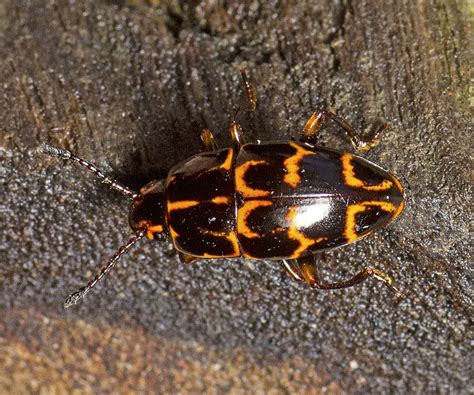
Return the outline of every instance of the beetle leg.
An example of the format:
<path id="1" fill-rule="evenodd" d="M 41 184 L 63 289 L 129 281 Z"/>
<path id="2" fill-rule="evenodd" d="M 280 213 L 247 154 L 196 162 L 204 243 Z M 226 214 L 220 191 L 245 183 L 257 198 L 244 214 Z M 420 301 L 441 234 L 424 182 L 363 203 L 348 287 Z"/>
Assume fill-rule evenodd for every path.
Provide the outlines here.
<path id="1" fill-rule="evenodd" d="M 244 134 L 241 127 L 237 121 L 237 118 L 240 111 L 240 107 L 238 107 L 234 114 L 232 122 L 229 129 L 233 142 L 234 148 L 238 151 L 245 142 Z M 254 112 L 256 109 L 257 101 L 254 86 L 250 82 L 247 76 L 245 69 L 241 69 L 240 71 L 244 86 L 246 97 L 248 109 L 250 112 Z"/>
<path id="2" fill-rule="evenodd" d="M 309 285 L 313 288 L 328 290 L 333 289 L 340 289 L 354 286 L 369 278 L 373 278 L 381 282 L 385 285 L 399 297 L 404 296 L 392 283 L 391 277 L 375 269 L 368 267 L 363 269 L 353 277 L 345 281 L 333 283 L 322 283 L 319 275 L 315 258 L 312 254 L 307 255 L 293 260 L 282 261 L 291 277 L 299 281 L 293 274 L 295 273 Z M 292 268 L 292 272 L 288 271 L 288 267 Z"/>
<path id="3" fill-rule="evenodd" d="M 245 141 L 243 132 L 241 126 L 235 121 L 235 117 L 234 116 L 234 120 L 231 124 L 229 129 L 233 142 L 234 148 L 238 151 L 243 144 L 245 144 Z"/>
<path id="4" fill-rule="evenodd" d="M 207 129 L 203 129 L 200 135 L 201 140 L 204 147 L 205 151 L 214 151 L 218 149 L 218 146 L 216 142 L 213 134 L 210 130 L 206 128 Z"/>
<path id="5" fill-rule="evenodd" d="M 300 271 L 296 264 L 295 260 L 282 260 L 281 263 L 286 272 L 294 281 L 299 282 L 303 281 L 304 280 Z"/>
<path id="6" fill-rule="evenodd" d="M 190 255 L 189 255 L 179 252 L 179 258 L 181 263 L 188 264 L 192 263 L 199 259 L 200 258 Z"/>
<path id="7" fill-rule="evenodd" d="M 249 111 L 253 112 L 256 110 L 257 100 L 254 86 L 250 83 L 248 78 L 247 77 L 246 70 L 244 69 L 240 69 L 241 76 L 243 81 L 248 105 Z"/>
<path id="8" fill-rule="evenodd" d="M 327 109 L 322 109 L 313 113 L 312 115 L 305 125 L 299 141 L 307 142 L 311 144 L 316 144 L 317 136 L 324 122 L 329 118 L 342 128 L 348 136 L 356 150 L 368 150 L 376 146 L 380 142 L 381 134 L 388 126 L 388 124 L 384 124 L 375 129 L 367 136 L 361 136 L 361 133 L 357 131 L 348 123 L 333 112 Z"/>

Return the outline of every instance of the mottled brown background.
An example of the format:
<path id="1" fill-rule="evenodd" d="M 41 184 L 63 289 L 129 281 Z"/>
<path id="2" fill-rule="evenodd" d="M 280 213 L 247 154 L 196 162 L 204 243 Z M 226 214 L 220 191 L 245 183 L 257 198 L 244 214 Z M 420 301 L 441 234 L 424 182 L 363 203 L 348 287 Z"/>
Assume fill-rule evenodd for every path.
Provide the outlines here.
<path id="1" fill-rule="evenodd" d="M 472 266 L 469 259 L 470 149 L 472 134 L 468 82 L 468 20 L 473 11 L 463 1 L 262 1 L 245 4 L 235 1 L 35 1 L 1 0 L 0 5 L 1 222 L 0 301 L 0 393 L 65 393 L 176 392 L 243 393 L 415 393 L 472 394 L 471 318 L 473 311 Z M 133 187 L 166 175 L 172 165 L 200 150 L 198 131 L 205 126 L 213 129 L 221 146 L 231 142 L 225 130 L 242 97 L 238 69 L 245 66 L 258 89 L 259 107 L 255 116 L 242 115 L 241 121 L 251 139 L 295 138 L 314 109 L 323 104 L 331 106 L 360 129 L 381 116 L 392 124 L 380 146 L 366 155 L 402 177 L 408 189 L 406 213 L 394 224 L 363 243 L 326 254 L 322 262 L 327 279 L 343 279 L 370 263 L 390 273 L 409 296 L 399 303 L 380 285 L 371 281 L 356 288 L 334 292 L 317 292 L 293 283 L 271 262 L 216 261 L 186 266 L 179 264 L 171 246 L 143 242 L 121 261 L 116 270 L 77 307 L 65 312 L 61 306 L 66 294 L 80 286 L 131 235 L 126 222 L 127 201 L 73 165 L 36 153 L 40 141 L 70 148 Z M 330 126 L 322 135 L 322 144 L 349 150 L 351 146 Z"/>

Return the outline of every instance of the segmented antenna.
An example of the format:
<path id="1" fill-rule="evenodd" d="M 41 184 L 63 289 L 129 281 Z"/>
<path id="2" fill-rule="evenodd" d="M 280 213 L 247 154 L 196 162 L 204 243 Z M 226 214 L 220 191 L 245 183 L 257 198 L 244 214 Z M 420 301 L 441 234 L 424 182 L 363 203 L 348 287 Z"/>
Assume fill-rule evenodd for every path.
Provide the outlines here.
<path id="1" fill-rule="evenodd" d="M 71 160 L 76 162 L 101 179 L 103 183 L 109 185 L 113 189 L 123 194 L 131 197 L 132 199 L 138 196 L 138 194 L 129 188 L 123 185 L 117 181 L 107 176 L 100 170 L 92 164 L 77 156 L 68 150 L 44 144 L 43 143 L 40 147 L 41 152 L 54 156 L 57 156 L 63 159 Z"/>
<path id="2" fill-rule="evenodd" d="M 68 296 L 64 303 L 64 308 L 66 309 L 78 303 L 114 266 L 119 259 L 137 242 L 144 237 L 146 233 L 146 229 L 144 229 L 134 236 L 124 245 L 119 248 L 119 249 L 107 263 L 100 271 L 86 286 L 81 288 Z"/>

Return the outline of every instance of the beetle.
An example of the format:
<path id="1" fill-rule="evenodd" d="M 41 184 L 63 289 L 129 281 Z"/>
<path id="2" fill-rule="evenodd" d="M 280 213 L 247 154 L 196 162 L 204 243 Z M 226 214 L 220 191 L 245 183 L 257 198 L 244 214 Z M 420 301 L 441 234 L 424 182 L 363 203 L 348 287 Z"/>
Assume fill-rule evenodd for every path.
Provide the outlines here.
<path id="1" fill-rule="evenodd" d="M 393 285 L 390 277 L 376 269 L 367 266 L 353 277 L 343 282 L 327 283 L 321 281 L 313 253 L 332 249 L 358 241 L 387 225 L 400 215 L 404 207 L 403 187 L 397 178 L 377 165 L 351 153 L 343 152 L 316 145 L 318 133 L 325 121 L 332 120 L 346 133 L 355 149 L 368 150 L 377 144 L 386 125 L 382 125 L 371 136 L 364 138 L 334 112 L 324 109 L 314 112 L 304 127 L 299 140 L 245 143 L 242 129 L 236 121 L 238 110 L 230 127 L 233 144 L 231 148 L 219 149 L 210 130 L 205 128 L 200 135 L 205 150 L 172 167 L 166 179 L 152 181 L 136 192 L 107 176 L 98 168 L 67 150 L 47 145 L 41 146 L 44 153 L 77 162 L 114 189 L 131 198 L 128 221 L 135 235 L 118 250 L 101 270 L 86 286 L 71 294 L 65 301 L 65 308 L 74 305 L 90 291 L 113 267 L 119 259 L 141 238 L 160 241 L 171 240 L 183 263 L 190 263 L 198 259 L 233 258 L 267 259 L 279 261 L 292 279 L 318 289 L 337 289 L 351 287 L 370 277 L 380 281 L 401 297 L 401 292 Z M 254 88 L 247 78 L 245 71 L 241 70 L 249 110 L 255 111 L 257 102 Z"/>

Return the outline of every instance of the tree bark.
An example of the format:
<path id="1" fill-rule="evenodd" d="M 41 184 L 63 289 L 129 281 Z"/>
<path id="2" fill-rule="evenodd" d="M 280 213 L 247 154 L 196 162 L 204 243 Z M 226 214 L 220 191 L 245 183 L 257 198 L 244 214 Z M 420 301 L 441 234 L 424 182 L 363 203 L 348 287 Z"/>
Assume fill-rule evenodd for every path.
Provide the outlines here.
<path id="1" fill-rule="evenodd" d="M 1 353 L 0 388 L 3 392 L 82 389 L 97 392 L 127 391 L 196 392 L 383 393 L 468 393 L 472 383 L 468 330 L 473 312 L 472 272 L 469 252 L 471 116 L 469 105 L 468 3 L 452 1 L 387 1 L 197 2 L 128 0 L 120 1 L 3 1 L 0 5 L 1 150 L 2 252 L 0 263 L 0 349 Z M 406 188 L 407 209 L 396 223 L 359 244 L 323 254 L 320 261 L 327 279 L 344 279 L 369 264 L 389 273 L 408 296 L 398 303 L 387 290 L 372 281 L 348 290 L 321 293 L 291 282 L 274 263 L 222 260 L 180 265 L 171 245 L 144 242 L 132 250 L 82 304 L 65 313 L 61 305 L 67 294 L 80 286 L 128 239 L 127 201 L 78 167 L 38 153 L 37 146 L 44 142 L 71 149 L 133 189 L 151 180 L 164 178 L 173 165 L 200 151 L 199 131 L 206 127 L 213 130 L 221 147 L 231 143 L 227 129 L 244 96 L 238 68 L 245 68 L 257 89 L 258 104 L 256 114 L 241 113 L 239 118 L 249 141 L 296 138 L 314 109 L 328 105 L 362 131 L 379 118 L 391 123 L 379 147 L 363 155 L 400 176 Z M 321 145 L 351 151 L 350 143 L 331 125 L 321 133 Z"/>

